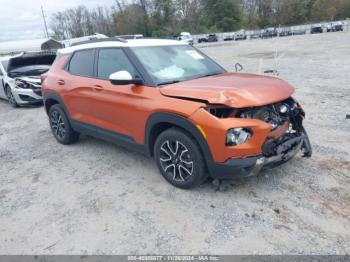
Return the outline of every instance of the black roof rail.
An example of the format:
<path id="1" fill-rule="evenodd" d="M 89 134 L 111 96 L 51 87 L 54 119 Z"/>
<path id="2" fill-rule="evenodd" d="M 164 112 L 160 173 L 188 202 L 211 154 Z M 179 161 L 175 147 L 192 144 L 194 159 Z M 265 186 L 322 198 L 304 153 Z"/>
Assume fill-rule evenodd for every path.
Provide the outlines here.
<path id="1" fill-rule="evenodd" d="M 109 38 L 95 39 L 83 41 L 71 44 L 70 46 L 74 46 L 86 44 L 92 43 L 105 42 L 114 41 L 118 41 L 123 43 L 127 43 L 128 41 L 125 39 L 117 37 L 111 37 Z"/>

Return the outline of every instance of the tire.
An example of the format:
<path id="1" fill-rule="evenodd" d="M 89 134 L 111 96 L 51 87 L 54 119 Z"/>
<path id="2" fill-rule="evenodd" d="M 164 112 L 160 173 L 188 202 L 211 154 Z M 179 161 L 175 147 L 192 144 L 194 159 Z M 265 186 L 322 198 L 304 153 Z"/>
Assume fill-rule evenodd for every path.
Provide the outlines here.
<path id="1" fill-rule="evenodd" d="M 56 105 L 51 106 L 49 110 L 49 119 L 51 130 L 54 136 L 59 143 L 66 145 L 71 144 L 75 142 L 79 139 L 79 133 L 78 133 L 73 130 L 65 113 L 61 106 L 58 104 L 54 104 Z"/>
<path id="2" fill-rule="evenodd" d="M 199 185 L 207 178 L 207 174 L 204 160 L 202 154 L 196 141 L 186 133 L 180 129 L 176 128 L 170 128 L 159 135 L 154 146 L 154 157 L 161 174 L 169 183 L 176 187 L 183 189 L 191 189 Z"/>
<path id="3" fill-rule="evenodd" d="M 15 98 L 12 93 L 11 89 L 8 85 L 6 88 L 6 94 L 8 101 L 8 102 L 13 108 L 17 108 L 18 106 L 17 102 L 16 102 Z"/>

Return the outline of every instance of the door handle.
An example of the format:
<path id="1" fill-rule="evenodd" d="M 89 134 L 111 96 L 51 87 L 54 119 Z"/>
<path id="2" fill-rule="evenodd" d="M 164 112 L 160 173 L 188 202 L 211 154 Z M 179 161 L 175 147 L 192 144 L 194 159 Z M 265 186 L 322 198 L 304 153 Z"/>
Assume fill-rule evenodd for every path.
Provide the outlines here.
<path id="1" fill-rule="evenodd" d="M 65 83 L 65 81 L 63 80 L 59 80 L 56 82 L 60 85 L 64 85 Z"/>
<path id="2" fill-rule="evenodd" d="M 97 91 L 102 91 L 103 89 L 104 88 L 100 85 L 94 85 L 93 88 Z"/>

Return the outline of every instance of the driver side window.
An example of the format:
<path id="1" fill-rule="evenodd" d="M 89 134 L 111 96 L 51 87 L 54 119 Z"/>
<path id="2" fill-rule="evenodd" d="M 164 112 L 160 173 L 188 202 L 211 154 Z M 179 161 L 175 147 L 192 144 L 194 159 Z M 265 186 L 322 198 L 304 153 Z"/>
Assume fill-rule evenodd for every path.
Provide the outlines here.
<path id="1" fill-rule="evenodd" d="M 113 73 L 120 71 L 128 71 L 134 79 L 136 75 L 136 71 L 134 67 L 131 63 L 128 58 L 125 54 L 122 49 L 114 48 L 109 48 L 107 49 L 100 49 L 99 51 L 97 69 L 97 77 L 101 79 L 109 79 L 109 76 Z"/>

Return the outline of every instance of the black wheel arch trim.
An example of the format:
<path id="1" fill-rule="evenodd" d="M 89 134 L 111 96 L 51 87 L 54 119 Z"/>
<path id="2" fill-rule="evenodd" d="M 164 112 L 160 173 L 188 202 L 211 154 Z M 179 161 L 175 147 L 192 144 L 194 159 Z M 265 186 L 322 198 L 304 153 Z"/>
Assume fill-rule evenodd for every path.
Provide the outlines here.
<path id="1" fill-rule="evenodd" d="M 63 100 L 57 93 L 53 92 L 45 92 L 43 95 L 44 108 L 45 108 L 47 114 L 48 114 L 48 110 L 46 110 L 46 108 L 47 100 L 52 99 L 52 100 L 56 100 L 62 107 L 65 113 L 69 120 L 71 120 L 69 112 L 66 107 L 63 101 Z"/>
<path id="2" fill-rule="evenodd" d="M 182 128 L 190 134 L 196 140 L 199 145 L 201 151 L 206 162 L 208 169 L 209 169 L 213 162 L 213 160 L 211 152 L 207 142 L 201 133 L 195 125 L 191 121 L 186 118 L 182 116 L 171 113 L 158 112 L 151 115 L 148 120 L 146 125 L 145 132 L 145 144 L 147 147 L 150 155 L 153 155 L 153 146 L 155 141 L 152 141 L 152 129 L 159 124 L 167 124 Z"/>

